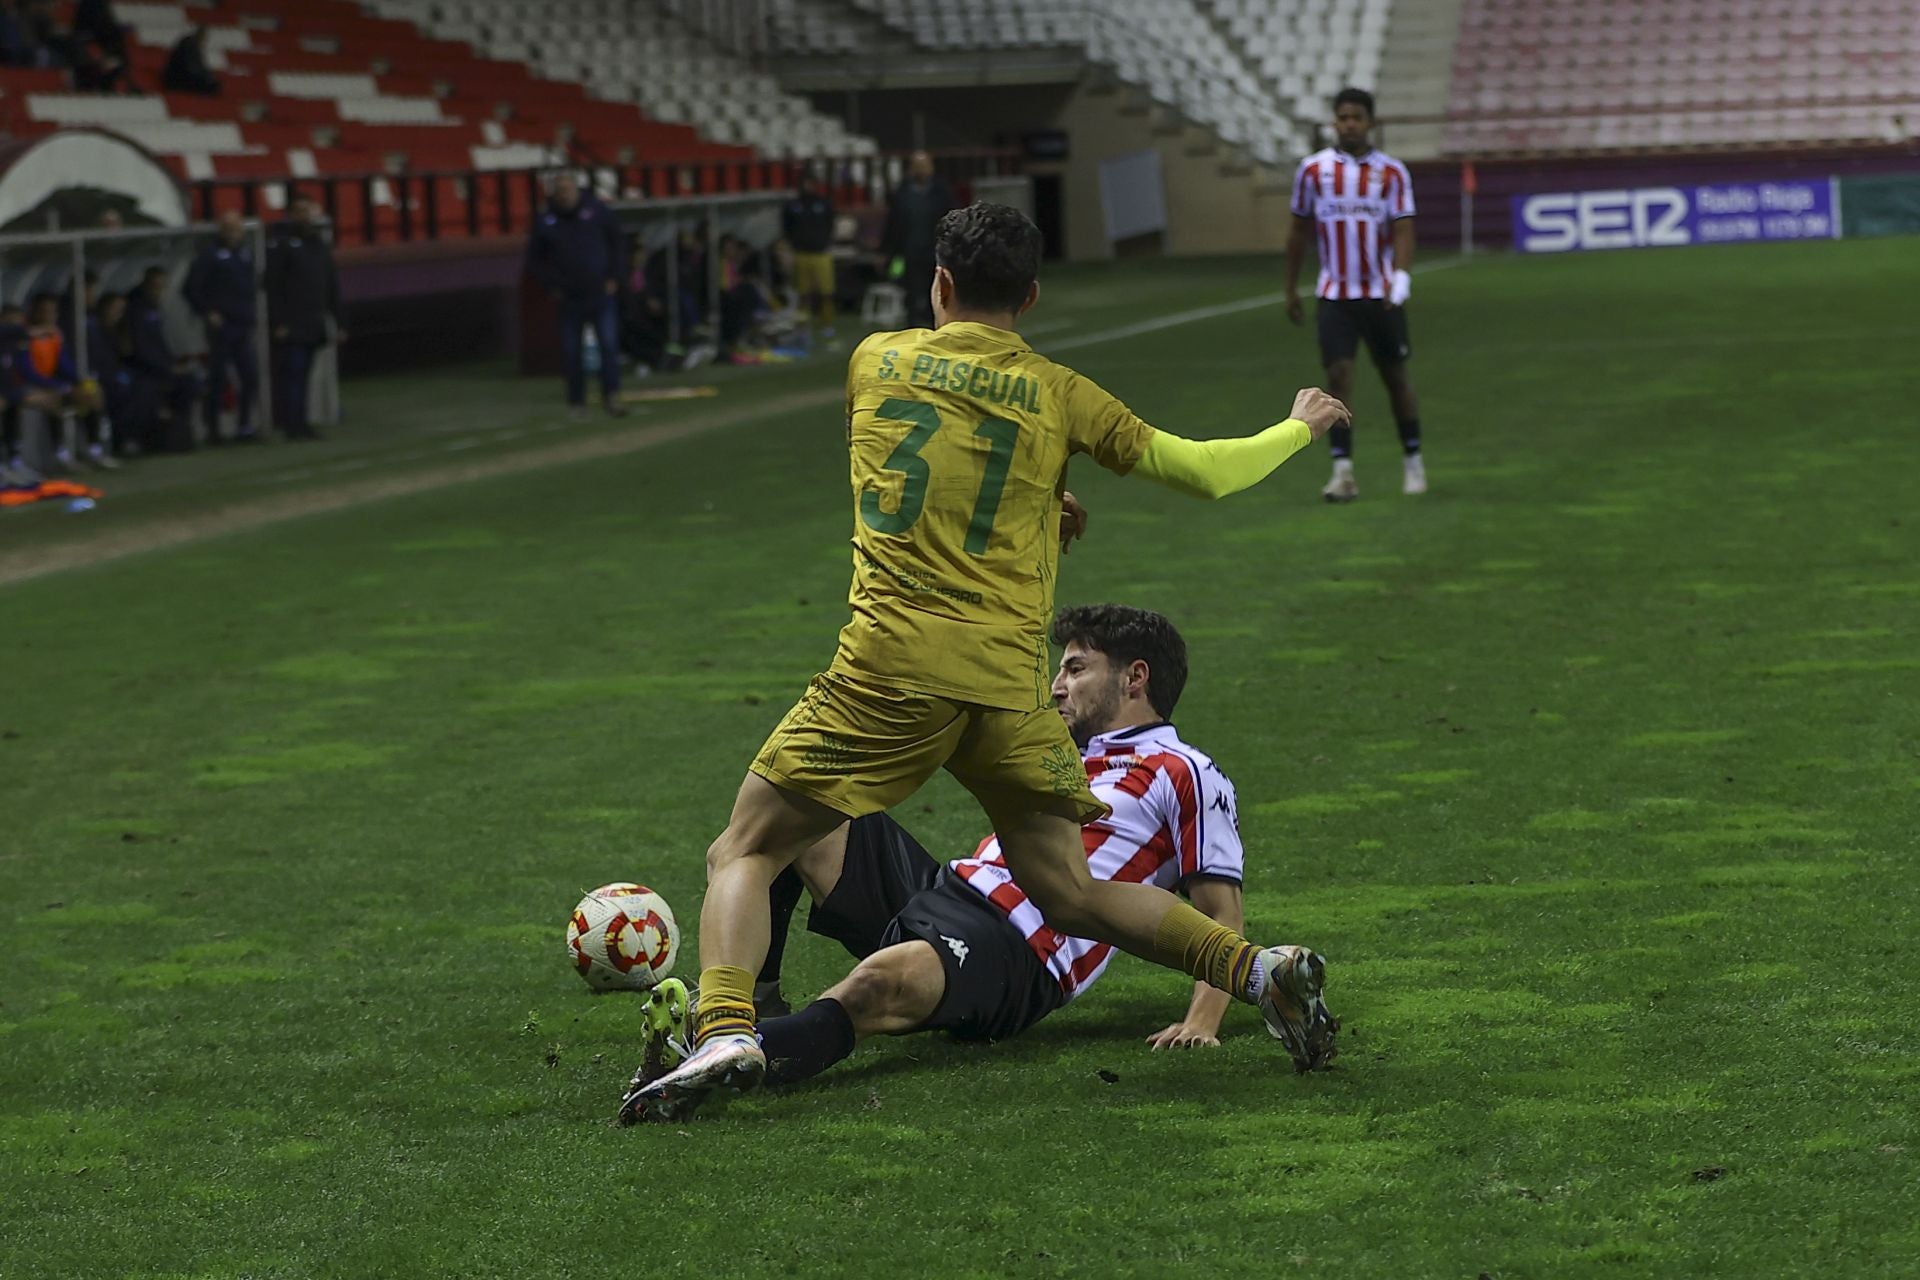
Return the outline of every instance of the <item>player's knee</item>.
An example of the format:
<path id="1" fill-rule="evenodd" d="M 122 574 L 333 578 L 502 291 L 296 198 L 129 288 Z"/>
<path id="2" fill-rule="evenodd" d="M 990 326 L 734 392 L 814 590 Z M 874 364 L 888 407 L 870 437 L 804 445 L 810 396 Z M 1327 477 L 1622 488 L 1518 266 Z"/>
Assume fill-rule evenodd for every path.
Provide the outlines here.
<path id="1" fill-rule="evenodd" d="M 706 856 L 706 868 L 709 879 L 718 871 L 751 852 L 746 841 L 741 838 L 734 828 L 730 826 L 709 845 Z"/>

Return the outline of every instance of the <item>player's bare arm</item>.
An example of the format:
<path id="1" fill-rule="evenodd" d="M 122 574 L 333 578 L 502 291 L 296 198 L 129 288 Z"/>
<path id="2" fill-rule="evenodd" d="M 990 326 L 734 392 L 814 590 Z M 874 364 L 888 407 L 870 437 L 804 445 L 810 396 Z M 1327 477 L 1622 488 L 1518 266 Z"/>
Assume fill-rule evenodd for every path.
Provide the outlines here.
<path id="1" fill-rule="evenodd" d="M 1285 250 L 1285 274 L 1286 312 L 1289 320 L 1296 325 L 1303 323 L 1304 307 L 1299 291 L 1299 279 L 1304 263 L 1307 245 L 1312 232 L 1313 218 L 1293 214 Z"/>
<path id="2" fill-rule="evenodd" d="M 1230 996 L 1205 983 L 1196 983 L 1187 1009 L 1182 1018 L 1146 1039 L 1153 1051 L 1168 1048 L 1218 1047 L 1219 1030 L 1227 1008 L 1234 1002 Z M 1244 928 L 1243 894 L 1240 884 L 1222 878 L 1200 877 L 1189 883 L 1188 892 L 1190 900 L 1197 909 L 1224 926 L 1240 931 Z"/>

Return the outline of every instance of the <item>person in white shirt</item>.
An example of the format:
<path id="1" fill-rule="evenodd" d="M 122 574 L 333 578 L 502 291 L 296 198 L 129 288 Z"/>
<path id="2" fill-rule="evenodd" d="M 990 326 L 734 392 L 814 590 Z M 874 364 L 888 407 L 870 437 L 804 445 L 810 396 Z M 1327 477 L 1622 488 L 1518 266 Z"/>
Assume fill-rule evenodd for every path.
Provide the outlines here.
<path id="1" fill-rule="evenodd" d="M 1318 266 L 1316 317 L 1321 357 L 1331 395 L 1350 404 L 1356 353 L 1364 341 L 1387 389 L 1403 451 L 1403 494 L 1427 492 L 1418 401 L 1406 365 L 1412 354 L 1405 311 L 1411 289 L 1415 204 L 1407 166 L 1371 146 L 1375 99 L 1367 91 L 1348 87 L 1334 97 L 1335 144 L 1305 158 L 1296 172 L 1291 203 L 1292 221 L 1285 256 L 1286 310 L 1295 325 L 1303 322 L 1304 309 L 1298 286 L 1309 240 L 1317 240 Z M 1334 475 L 1322 492 L 1328 502 L 1350 502 L 1359 495 L 1354 473 L 1352 428 L 1343 422 L 1329 433 Z"/>
<path id="2" fill-rule="evenodd" d="M 844 1060 L 865 1037 L 944 1030 L 961 1039 L 998 1040 L 1018 1035 L 1091 988 L 1114 956 L 1111 945 L 1057 933 L 1015 884 L 991 834 L 968 856 L 940 864 L 887 813 L 845 823 L 793 867 L 814 902 L 808 930 L 836 940 L 861 961 L 851 973 L 799 1013 L 767 1018 L 767 999 L 777 991 L 778 972 L 762 970 L 760 1037 L 768 1062 L 767 1084 L 796 1083 Z M 1169 719 L 1187 678 L 1185 642 L 1165 616 L 1124 605 L 1093 605 L 1060 610 L 1051 637 L 1064 648 L 1052 694 L 1076 741 L 1089 787 L 1112 812 L 1082 828 L 1090 871 L 1096 879 L 1154 883 L 1187 895 L 1196 907 L 1228 928 L 1241 928 L 1244 863 L 1233 784 L 1209 757 L 1182 741 Z M 648 999 L 648 1050 L 627 1098 L 672 1069 L 688 1050 L 688 992 L 671 978 Z M 1231 995 L 1198 982 L 1183 1013 L 1146 1039 L 1154 1049 L 1215 1045 Z M 1338 1023 L 1317 998 L 1309 1017 L 1314 1043 L 1300 1070 L 1322 1068 L 1335 1057 Z M 647 1118 L 623 1104 L 622 1121 Z M 776 954 L 783 915 L 776 910 Z"/>

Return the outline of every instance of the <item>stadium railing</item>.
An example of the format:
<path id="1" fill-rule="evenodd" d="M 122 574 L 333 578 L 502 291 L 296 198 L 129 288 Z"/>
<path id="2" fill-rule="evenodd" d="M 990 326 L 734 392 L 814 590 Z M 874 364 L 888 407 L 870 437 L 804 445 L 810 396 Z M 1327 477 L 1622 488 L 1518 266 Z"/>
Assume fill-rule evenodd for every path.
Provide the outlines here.
<path id="1" fill-rule="evenodd" d="M 522 234 L 544 202 L 545 180 L 565 168 L 585 174 L 602 197 L 611 200 L 660 200 L 791 191 L 808 175 L 825 177 L 839 204 L 854 208 L 881 203 L 904 175 L 905 155 L 889 154 L 873 158 L 559 164 L 525 169 L 407 170 L 354 174 L 206 179 L 191 184 L 194 217 L 208 221 L 229 207 L 256 218 L 283 207 L 288 186 L 315 195 L 345 244 L 365 245 Z M 978 179 L 1017 176 L 1023 157 L 1015 150 L 976 149 L 934 152 L 935 169 L 952 186 L 965 189 Z"/>

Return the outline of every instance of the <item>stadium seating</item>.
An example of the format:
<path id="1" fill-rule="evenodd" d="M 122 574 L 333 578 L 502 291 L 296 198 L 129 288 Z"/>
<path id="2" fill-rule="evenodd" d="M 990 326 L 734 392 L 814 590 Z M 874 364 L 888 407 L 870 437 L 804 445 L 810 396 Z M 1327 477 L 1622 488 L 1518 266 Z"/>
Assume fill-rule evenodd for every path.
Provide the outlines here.
<path id="1" fill-rule="evenodd" d="M 696 125 L 708 140 L 739 145 L 774 158 L 848 158 L 875 154 L 873 140 L 849 133 L 838 119 L 815 111 L 804 98 L 784 92 L 774 79 L 694 33 L 650 0 L 568 0 L 565 4 L 531 7 L 517 0 L 372 0 L 372 7 L 385 14 L 410 18 L 439 36 L 467 41 L 496 58 L 523 62 L 548 79 L 586 83 L 599 98 L 638 103 L 652 119 Z"/>
<path id="2" fill-rule="evenodd" d="M 1920 32 L 1910 0 L 1467 0 L 1454 56 L 1446 147 L 1460 153 L 1525 153 L 1674 148 L 1738 148 L 1890 142 L 1920 121 Z"/>
<path id="3" fill-rule="evenodd" d="M 62 70 L 0 69 L 0 133 L 26 138 L 77 125 L 109 128 L 151 149 L 184 180 L 252 180 L 534 168 L 572 158 L 607 164 L 733 162 L 764 156 L 866 155 L 874 148 L 683 30 L 646 0 L 583 0 L 533 12 L 513 0 L 384 0 L 367 6 L 342 0 L 228 0 L 216 7 L 193 0 L 139 3 L 123 0 L 115 10 L 132 29 L 128 58 L 146 97 L 73 94 Z M 198 23 L 208 24 L 207 57 L 225 87 L 220 97 L 154 93 L 173 43 Z M 471 190 L 450 180 L 435 184 L 440 209 L 487 203 L 486 224 L 495 227 L 501 191 L 515 207 L 507 222 L 522 226 L 531 196 L 525 185 L 481 182 Z M 400 219 L 394 183 L 381 180 L 370 187 L 374 222 L 389 226 Z M 349 236 L 366 229 L 369 210 L 356 193 L 340 202 L 339 215 Z M 240 203 L 238 189 L 216 189 L 218 208 Z M 277 207 L 283 195 L 277 185 L 266 190 L 268 207 Z"/>
<path id="4" fill-rule="evenodd" d="M 1113 0 L 1103 5 L 1027 3 L 1023 0 L 770 0 L 772 38 L 785 53 L 845 53 L 871 42 L 862 21 L 876 21 L 925 50 L 1070 47 L 1111 68 L 1121 78 L 1266 164 L 1285 163 L 1312 148 L 1312 124 L 1325 116 L 1327 97 L 1342 84 L 1371 85 L 1377 72 L 1391 0 Z"/>

